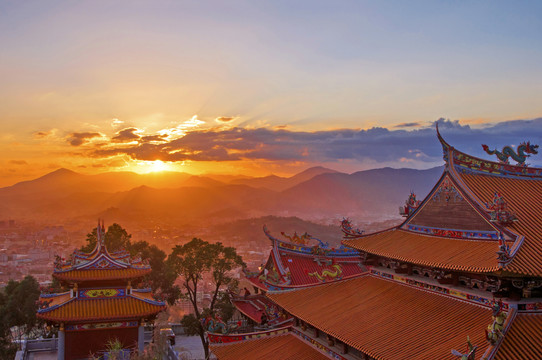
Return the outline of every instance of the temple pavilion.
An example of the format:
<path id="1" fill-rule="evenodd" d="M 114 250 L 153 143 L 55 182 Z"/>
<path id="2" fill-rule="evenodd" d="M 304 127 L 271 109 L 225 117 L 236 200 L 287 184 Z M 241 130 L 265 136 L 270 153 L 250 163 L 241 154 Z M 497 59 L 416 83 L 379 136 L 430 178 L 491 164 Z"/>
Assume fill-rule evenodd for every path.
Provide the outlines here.
<path id="1" fill-rule="evenodd" d="M 330 359 L 362 360 L 383 359 L 458 359 L 467 360 L 542 359 L 542 216 L 542 169 L 526 166 L 525 161 L 528 154 L 536 154 L 538 146 L 525 143 L 518 146 L 515 157 L 519 165 L 509 164 L 505 155 L 511 151 L 485 151 L 501 155 L 498 162 L 481 159 L 457 150 L 443 139 L 437 129 L 437 135 L 443 149 L 445 165 L 444 172 L 428 195 L 421 201 L 412 193 L 399 211 L 405 218 L 401 225 L 369 235 L 354 229 L 348 220 L 343 220 L 344 245 L 356 250 L 358 260 L 366 270 L 352 276 L 295 287 L 268 286 L 266 296 L 283 312 L 293 318 L 293 325 L 249 334 L 211 335 L 211 349 L 220 360 L 244 359 L 320 358 L 307 354 L 311 351 Z M 272 263 L 281 277 L 279 264 Z"/>
<path id="2" fill-rule="evenodd" d="M 96 246 L 89 254 L 76 250 L 67 261 L 57 258 L 53 275 L 69 291 L 50 294 L 42 293 L 39 300 L 38 317 L 59 328 L 58 360 L 86 359 L 92 356 L 99 357 L 107 351 L 108 344 L 117 340 L 121 342 L 127 353 L 137 350 L 141 352 L 144 346 L 144 324 L 152 320 L 161 311 L 165 309 L 165 303 L 154 299 L 150 289 L 138 289 L 131 287 L 150 272 L 152 268 L 139 258 L 131 258 L 127 251 L 109 252 L 105 244 L 105 229 L 103 223 L 98 223 Z"/>

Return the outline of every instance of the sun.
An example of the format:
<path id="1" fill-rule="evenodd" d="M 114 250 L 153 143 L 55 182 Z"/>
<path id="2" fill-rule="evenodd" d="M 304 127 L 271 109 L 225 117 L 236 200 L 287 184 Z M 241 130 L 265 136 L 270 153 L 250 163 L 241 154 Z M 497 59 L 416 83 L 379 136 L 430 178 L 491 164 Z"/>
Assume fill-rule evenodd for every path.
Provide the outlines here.
<path id="1" fill-rule="evenodd" d="M 156 160 L 154 161 L 150 161 L 145 164 L 147 167 L 147 171 L 145 172 L 160 172 L 169 170 L 169 165 L 160 160 Z"/>

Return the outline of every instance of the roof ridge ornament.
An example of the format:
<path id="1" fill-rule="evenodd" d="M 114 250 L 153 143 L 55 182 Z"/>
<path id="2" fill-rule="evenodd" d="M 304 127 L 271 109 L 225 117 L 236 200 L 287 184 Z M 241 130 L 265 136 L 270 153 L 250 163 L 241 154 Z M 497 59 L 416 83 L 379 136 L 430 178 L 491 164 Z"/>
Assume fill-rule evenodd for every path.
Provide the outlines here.
<path id="1" fill-rule="evenodd" d="M 354 229 L 351 222 L 348 218 L 344 218 L 341 222 L 341 230 L 342 230 L 344 234 L 344 238 L 347 239 L 360 237 L 363 235 L 364 231 L 359 229 L 358 228 Z"/>
<path id="2" fill-rule="evenodd" d="M 496 155 L 501 163 L 506 164 L 510 164 L 509 159 L 510 157 L 517 162 L 517 165 L 526 166 L 525 161 L 531 154 L 538 154 L 538 150 L 539 145 L 534 144 L 532 145 L 528 142 L 524 142 L 517 146 L 517 152 L 510 146 L 504 146 L 500 152 L 495 149 L 491 151 L 486 144 L 482 144 L 482 147 L 485 152 L 490 155 Z"/>
<path id="3" fill-rule="evenodd" d="M 405 202 L 405 206 L 400 206 L 399 209 L 399 214 L 402 216 L 407 217 L 411 215 L 418 208 L 421 203 L 421 201 L 416 199 L 416 194 L 412 191 L 411 191 L 408 198 Z"/>
<path id="4" fill-rule="evenodd" d="M 503 226 L 507 226 L 518 220 L 516 216 L 512 211 L 508 210 L 508 206 L 502 195 L 497 191 L 495 191 L 494 196 L 491 203 L 488 203 L 488 207 L 490 211 L 491 222 L 496 222 Z"/>
<path id="5" fill-rule="evenodd" d="M 477 348 L 477 346 L 473 346 L 470 340 L 469 336 L 467 336 L 467 351 L 466 353 L 462 353 L 454 349 L 451 350 L 452 355 L 458 357 L 462 360 L 475 360 L 475 355 Z"/>

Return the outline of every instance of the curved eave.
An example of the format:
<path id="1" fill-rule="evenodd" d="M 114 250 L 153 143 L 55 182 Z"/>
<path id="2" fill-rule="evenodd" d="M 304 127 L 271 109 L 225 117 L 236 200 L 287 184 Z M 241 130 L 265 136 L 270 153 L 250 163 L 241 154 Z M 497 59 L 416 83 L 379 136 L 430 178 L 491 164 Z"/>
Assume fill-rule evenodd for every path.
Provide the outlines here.
<path id="1" fill-rule="evenodd" d="M 150 269 L 115 269 L 111 270 L 72 270 L 64 272 L 54 272 L 52 276 L 61 281 L 74 282 L 99 281 L 126 280 L 140 278 L 148 274 L 153 270 Z"/>
<path id="2" fill-rule="evenodd" d="M 481 241 L 454 239 L 415 233 L 399 229 L 379 233 L 373 236 L 360 239 L 343 241 L 346 245 L 367 253 L 390 259 L 428 267 L 434 267 L 447 270 L 481 273 L 492 273 L 500 270 L 496 255 L 496 245 L 494 241 Z"/>
<path id="3" fill-rule="evenodd" d="M 67 302 L 48 311 L 38 312 L 36 317 L 53 322 L 70 322 L 74 323 L 78 322 L 101 321 L 129 320 L 147 318 L 155 315 L 166 308 L 165 304 L 156 301 L 152 302 L 132 296 L 128 296 L 123 298 L 107 298 L 85 299 L 74 298 Z"/>

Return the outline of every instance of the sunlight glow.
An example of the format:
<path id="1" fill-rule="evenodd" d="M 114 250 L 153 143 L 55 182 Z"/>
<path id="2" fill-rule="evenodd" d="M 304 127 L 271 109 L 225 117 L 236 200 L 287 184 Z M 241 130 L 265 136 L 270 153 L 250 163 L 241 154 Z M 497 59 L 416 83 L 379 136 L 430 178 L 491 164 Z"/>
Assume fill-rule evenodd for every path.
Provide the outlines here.
<path id="1" fill-rule="evenodd" d="M 138 163 L 138 167 L 141 168 L 143 173 L 159 172 L 171 170 L 169 164 L 166 163 L 160 160 L 156 160 L 154 161 L 145 161 Z"/>

